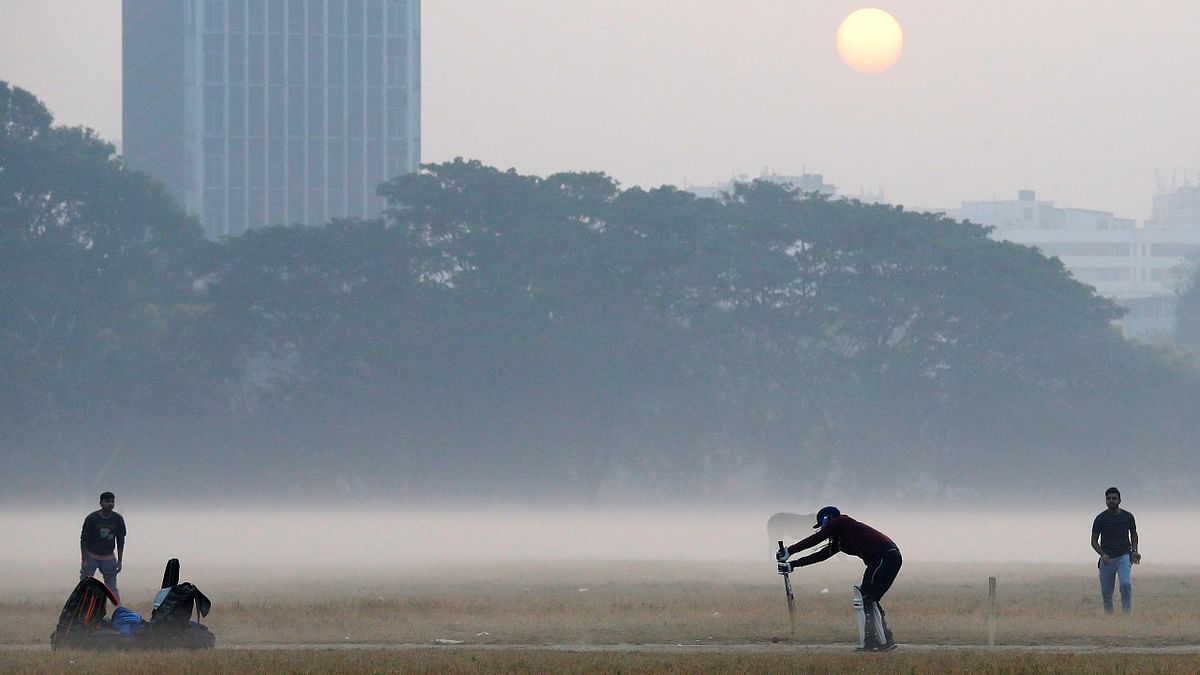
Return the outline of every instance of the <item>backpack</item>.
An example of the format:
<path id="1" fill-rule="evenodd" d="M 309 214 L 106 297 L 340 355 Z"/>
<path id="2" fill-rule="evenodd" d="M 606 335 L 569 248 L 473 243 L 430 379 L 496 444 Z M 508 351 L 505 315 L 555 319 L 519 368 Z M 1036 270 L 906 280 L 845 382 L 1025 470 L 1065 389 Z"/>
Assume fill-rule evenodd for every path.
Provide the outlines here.
<path id="1" fill-rule="evenodd" d="M 194 609 L 202 617 L 207 615 L 211 608 L 211 601 L 189 581 L 172 585 L 159 606 L 153 610 L 150 621 L 150 626 L 181 626 L 189 623 Z"/>
<path id="2" fill-rule="evenodd" d="M 145 630 L 135 636 L 140 646 L 161 649 L 201 649 L 215 647 L 215 637 L 206 626 L 190 619 L 194 610 L 202 617 L 207 615 L 211 608 L 211 601 L 190 582 L 182 582 L 165 589 L 166 593 L 161 602 L 153 611 Z"/>
<path id="3" fill-rule="evenodd" d="M 101 637 L 100 633 L 111 632 L 103 620 L 107 612 L 107 602 L 111 600 L 115 607 L 118 603 L 116 597 L 102 581 L 90 577 L 80 581 L 69 596 L 62 610 L 55 630 L 51 636 L 52 649 L 80 646 L 90 637 Z"/>

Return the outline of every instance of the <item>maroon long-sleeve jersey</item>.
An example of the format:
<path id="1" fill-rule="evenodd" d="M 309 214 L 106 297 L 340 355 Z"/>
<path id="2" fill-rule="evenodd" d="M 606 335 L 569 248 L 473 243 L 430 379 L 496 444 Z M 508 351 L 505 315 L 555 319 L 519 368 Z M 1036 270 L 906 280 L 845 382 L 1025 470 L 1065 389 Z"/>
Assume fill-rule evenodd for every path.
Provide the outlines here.
<path id="1" fill-rule="evenodd" d="M 846 515 L 840 515 L 831 519 L 827 525 L 812 535 L 786 548 L 789 554 L 797 553 L 829 539 L 830 545 L 795 562 L 796 567 L 823 561 L 837 553 L 842 552 L 859 557 L 865 562 L 869 562 L 872 557 L 887 546 L 895 546 L 891 539 L 877 530 Z"/>

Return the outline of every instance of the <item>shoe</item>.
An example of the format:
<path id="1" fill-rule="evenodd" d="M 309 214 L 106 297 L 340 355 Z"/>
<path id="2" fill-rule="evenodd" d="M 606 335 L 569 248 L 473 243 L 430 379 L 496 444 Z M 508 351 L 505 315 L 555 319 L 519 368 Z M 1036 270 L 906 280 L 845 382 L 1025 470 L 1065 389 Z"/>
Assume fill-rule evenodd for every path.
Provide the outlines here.
<path id="1" fill-rule="evenodd" d="M 866 645 L 855 649 L 856 652 L 887 652 L 896 649 L 898 645 L 894 641 L 890 641 L 885 644 L 873 643 L 869 643 Z"/>

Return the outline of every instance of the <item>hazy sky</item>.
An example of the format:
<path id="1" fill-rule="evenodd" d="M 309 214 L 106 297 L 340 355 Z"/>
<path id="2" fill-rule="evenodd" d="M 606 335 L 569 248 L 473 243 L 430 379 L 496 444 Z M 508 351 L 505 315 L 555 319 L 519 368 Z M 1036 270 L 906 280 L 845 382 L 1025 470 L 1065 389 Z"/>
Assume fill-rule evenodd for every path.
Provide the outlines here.
<path id="1" fill-rule="evenodd" d="M 1137 3 L 1113 0 L 900 0 L 876 4 L 894 14 L 905 30 L 905 52 L 896 67 L 880 75 L 861 75 L 841 64 L 833 42 L 841 18 L 864 3 L 839 0 L 424 0 L 423 5 L 423 162 L 439 162 L 459 155 L 537 175 L 562 170 L 602 170 L 628 185 L 711 184 L 737 174 L 820 172 L 845 194 L 883 190 L 887 200 L 916 207 L 953 207 L 963 200 L 1011 198 L 1024 187 L 1063 206 L 1112 210 L 1123 217 L 1146 218 L 1157 187 L 1196 181 L 1200 170 L 1199 3 L 1186 0 Z M 31 90 L 49 105 L 60 123 L 89 125 L 111 140 L 120 137 L 120 0 L 0 0 L 0 78 Z"/>

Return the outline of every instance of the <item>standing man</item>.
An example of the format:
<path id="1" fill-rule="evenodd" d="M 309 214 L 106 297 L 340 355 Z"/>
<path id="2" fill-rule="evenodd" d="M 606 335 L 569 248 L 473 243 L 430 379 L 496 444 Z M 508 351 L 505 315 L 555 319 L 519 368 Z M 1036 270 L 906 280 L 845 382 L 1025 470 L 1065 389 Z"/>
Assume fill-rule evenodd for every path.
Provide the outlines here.
<path id="1" fill-rule="evenodd" d="M 122 568 L 123 554 L 126 532 L 126 527 L 122 516 L 113 510 L 115 505 L 114 493 L 106 491 L 101 494 L 99 501 L 100 509 L 89 514 L 84 520 L 80 537 L 81 553 L 80 580 L 92 577 L 97 569 L 101 571 L 104 582 L 114 594 L 120 605 L 120 596 L 117 585 L 117 576 Z"/>
<path id="2" fill-rule="evenodd" d="M 1117 487 L 1110 487 L 1105 491 L 1106 510 L 1097 515 L 1093 522 L 1091 544 L 1093 549 L 1100 557 L 1098 564 L 1101 593 L 1105 612 L 1110 614 L 1114 612 L 1113 600 L 1114 578 L 1119 578 L 1122 612 L 1128 615 L 1131 611 L 1132 596 L 1131 575 L 1131 564 L 1141 563 L 1141 556 L 1138 552 L 1138 538 L 1134 514 L 1120 508 L 1121 496 Z"/>
<path id="3" fill-rule="evenodd" d="M 789 572 L 796 568 L 821 562 L 840 552 L 859 557 L 867 564 L 861 585 L 854 587 L 854 604 L 859 631 L 860 651 L 886 651 L 896 647 L 891 631 L 887 628 L 884 611 L 878 603 L 890 588 L 902 565 L 902 557 L 896 544 L 884 534 L 840 512 L 837 507 L 827 506 L 819 509 L 815 526 L 819 531 L 779 552 L 779 573 Z M 794 561 L 786 560 L 791 555 L 826 541 L 830 542 L 825 548 Z"/>

